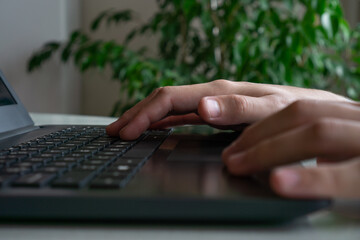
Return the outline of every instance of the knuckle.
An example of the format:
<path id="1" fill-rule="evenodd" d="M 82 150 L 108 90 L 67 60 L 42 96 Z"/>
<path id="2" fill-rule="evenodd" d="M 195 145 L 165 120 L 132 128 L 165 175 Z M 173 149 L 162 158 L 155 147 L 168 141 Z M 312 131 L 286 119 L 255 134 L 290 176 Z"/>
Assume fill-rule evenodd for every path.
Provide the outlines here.
<path id="1" fill-rule="evenodd" d="M 233 108 L 236 109 L 238 114 L 244 114 L 248 111 L 249 111 L 251 107 L 251 103 L 244 97 L 237 95 L 231 95 L 229 96 L 231 104 L 235 107 Z"/>
<path id="2" fill-rule="evenodd" d="M 320 143 L 324 140 L 328 139 L 329 135 L 329 133 L 331 133 L 337 125 L 335 121 L 331 119 L 325 119 L 320 119 L 315 121 L 311 126 L 309 130 L 312 137 L 317 140 L 321 142 Z"/>
<path id="3" fill-rule="evenodd" d="M 257 85 L 256 83 L 249 82 L 243 81 L 239 81 L 241 82 L 237 82 L 243 87 L 253 87 Z"/>
<path id="4" fill-rule="evenodd" d="M 168 95 L 171 91 L 172 87 L 170 86 L 164 86 L 166 87 L 161 87 L 157 89 L 158 92 L 157 93 L 161 95 Z"/>
<path id="5" fill-rule="evenodd" d="M 122 116 L 122 118 L 126 121 L 127 121 L 131 120 L 132 116 L 131 111 L 131 109 L 127 110 Z"/>
<path id="6" fill-rule="evenodd" d="M 313 107 L 309 104 L 311 104 L 309 101 L 305 100 L 299 100 L 290 104 L 288 108 L 286 110 L 288 115 L 292 117 L 291 118 L 299 122 L 301 122 L 304 120 L 311 118 L 311 117 L 313 114 Z"/>
<path id="7" fill-rule="evenodd" d="M 231 84 L 231 81 L 223 79 L 217 79 L 219 80 L 215 80 L 210 83 L 216 87 L 223 88 L 225 85 L 225 87 Z"/>
<path id="8" fill-rule="evenodd" d="M 171 96 L 173 93 L 174 86 L 166 86 L 159 88 L 157 95 L 158 99 L 158 100 L 163 107 L 167 102 L 171 101 Z"/>
<path id="9" fill-rule="evenodd" d="M 155 95 L 159 93 L 160 90 L 161 92 L 162 87 L 161 87 L 154 89 L 150 95 Z"/>
<path id="10" fill-rule="evenodd" d="M 301 115 L 305 112 L 307 111 L 308 107 L 308 101 L 303 100 L 299 100 L 294 102 L 289 105 L 288 110 L 292 115 Z"/>
<path id="11" fill-rule="evenodd" d="M 271 102 L 273 106 L 278 106 L 278 109 L 282 109 L 286 108 L 286 107 L 291 105 L 294 101 L 291 96 L 283 95 L 279 95 L 273 94 L 275 95 L 270 95 L 267 97 Z"/>

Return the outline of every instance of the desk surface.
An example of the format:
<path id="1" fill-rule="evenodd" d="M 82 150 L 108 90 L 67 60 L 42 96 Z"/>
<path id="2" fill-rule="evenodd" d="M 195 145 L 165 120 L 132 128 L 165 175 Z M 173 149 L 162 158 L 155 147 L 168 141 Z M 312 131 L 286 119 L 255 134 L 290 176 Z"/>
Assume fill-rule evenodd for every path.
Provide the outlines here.
<path id="1" fill-rule="evenodd" d="M 125 224 L 107 223 L 81 223 L 53 222 L 49 223 L 43 222 L 39 223 L 23 222 L 11 223 L 1 222 L 0 227 L 0 239 L 9 240 L 16 239 L 39 240 L 72 239 L 81 240 L 104 239 L 108 240 L 117 239 L 169 239 L 173 240 L 194 239 L 204 239 L 208 240 L 217 239 L 227 240 L 228 239 L 271 239 L 282 240 L 297 239 L 301 240 L 308 239 L 325 240 L 339 239 L 343 240 L 352 239 L 360 239 L 360 201 L 352 202 L 336 201 L 332 209 L 315 213 L 293 222 L 279 226 L 270 226 L 218 225 L 159 225 L 147 224 L 137 225 L 133 224 L 129 225 Z M 108 124 L 114 121 L 116 118 L 82 116 L 74 115 L 48 114 L 35 114 L 30 114 L 37 125 L 52 124 L 92 124 L 97 125 Z"/>

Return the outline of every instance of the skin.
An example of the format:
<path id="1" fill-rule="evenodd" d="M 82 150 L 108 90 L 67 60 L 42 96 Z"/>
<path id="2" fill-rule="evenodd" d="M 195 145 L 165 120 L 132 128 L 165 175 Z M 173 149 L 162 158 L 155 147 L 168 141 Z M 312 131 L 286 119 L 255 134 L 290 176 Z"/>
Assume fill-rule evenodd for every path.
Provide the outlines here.
<path id="1" fill-rule="evenodd" d="M 222 158 L 229 172 L 235 175 L 246 175 L 272 169 L 270 180 L 272 188 L 281 195 L 289 197 L 302 198 L 315 197 L 360 198 L 360 191 L 354 183 L 360 181 L 360 123 L 360 104 L 326 91 L 283 86 L 219 80 L 213 82 L 188 86 L 167 87 L 156 89 L 152 94 L 129 110 L 115 122 L 107 127 L 107 134 L 129 140 L 139 137 L 142 132 L 149 128 L 164 128 L 172 126 L 187 124 L 208 124 L 215 127 L 237 129 L 244 123 L 253 123 L 250 127 L 246 128 L 242 135 L 223 151 Z M 318 158 L 318 166 L 313 168 L 293 167 L 285 166 L 287 164 L 315 157 Z"/>

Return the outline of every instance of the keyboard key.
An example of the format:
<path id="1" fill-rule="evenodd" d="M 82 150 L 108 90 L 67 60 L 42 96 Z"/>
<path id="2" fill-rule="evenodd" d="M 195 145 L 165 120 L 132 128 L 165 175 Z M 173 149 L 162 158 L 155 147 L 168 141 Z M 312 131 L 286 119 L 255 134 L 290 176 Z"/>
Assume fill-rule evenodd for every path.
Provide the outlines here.
<path id="1" fill-rule="evenodd" d="M 22 149 L 22 151 L 24 151 L 29 155 L 31 156 L 42 152 L 48 149 L 45 149 L 47 148 L 41 147 L 33 146 L 35 147 L 31 147 Z"/>
<path id="2" fill-rule="evenodd" d="M 5 174 L 1 173 L 0 176 L 0 186 L 3 187 L 7 185 L 19 176 L 16 174 Z"/>
<path id="3" fill-rule="evenodd" d="M 41 168 L 36 171 L 36 172 L 45 173 L 54 173 L 58 175 L 61 175 L 69 169 L 66 167 L 61 167 L 51 166 L 47 166 L 42 168 Z"/>
<path id="4" fill-rule="evenodd" d="M 48 154 L 52 156 L 54 158 L 61 157 L 65 155 L 65 153 L 59 150 L 48 150 L 44 152 L 44 154 Z"/>
<path id="5" fill-rule="evenodd" d="M 9 158 L 11 159 L 4 157 L 5 158 L 1 158 L 2 157 L 4 156 L 0 156 L 0 160 L 0 164 L 4 166 L 4 167 L 8 167 L 12 164 L 17 162 L 17 158 Z"/>
<path id="6" fill-rule="evenodd" d="M 108 172 L 106 173 L 111 173 L 116 172 L 120 174 L 129 174 L 133 172 L 135 172 L 136 168 L 137 167 L 133 167 L 128 165 L 115 165 L 117 166 L 112 166 L 106 170 Z"/>
<path id="7" fill-rule="evenodd" d="M 0 159 L 12 159 L 17 161 L 21 161 L 29 157 L 27 156 L 29 155 L 24 155 L 10 154 L 12 155 L 2 156 L 1 155 Z M 3 157 L 5 158 L 2 158 Z"/>
<path id="8" fill-rule="evenodd" d="M 69 170 L 77 166 L 77 163 L 75 162 L 69 162 L 59 161 L 55 161 L 50 164 L 46 166 L 52 167 L 50 166 L 57 167 L 63 167 L 68 169 L 66 170 Z"/>
<path id="9" fill-rule="evenodd" d="M 118 148 L 114 147 L 110 146 L 112 147 L 108 147 L 103 150 L 106 152 L 113 152 L 117 154 L 117 155 L 121 155 L 126 152 L 127 148 Z"/>
<path id="10" fill-rule="evenodd" d="M 24 161 L 25 162 L 29 162 L 40 163 L 47 164 L 53 160 L 53 158 L 41 156 L 37 156 L 35 157 L 29 158 Z"/>
<path id="11" fill-rule="evenodd" d="M 23 175 L 32 171 L 32 168 L 30 167 L 9 167 L 1 170 L 3 171 L 0 174 L 4 174 L 2 173 L 9 174 L 14 174 Z"/>
<path id="12" fill-rule="evenodd" d="M 119 155 L 115 152 L 111 152 L 101 151 L 102 152 L 98 152 L 95 156 L 109 157 L 113 159 L 113 160 L 117 158 L 118 156 Z"/>
<path id="13" fill-rule="evenodd" d="M 66 157 L 59 158 L 55 161 L 69 162 L 80 163 L 84 161 L 84 158 L 78 157 L 70 157 L 64 156 Z"/>
<path id="14" fill-rule="evenodd" d="M 54 157 L 52 154 L 46 153 L 41 153 L 43 154 L 36 155 L 36 159 L 37 158 L 52 159 L 53 161 Z"/>
<path id="15" fill-rule="evenodd" d="M 114 143 L 116 144 L 112 144 L 108 147 L 113 148 L 117 148 L 126 149 L 126 150 L 130 148 L 132 146 L 129 144 L 118 144 Z"/>
<path id="16" fill-rule="evenodd" d="M 64 155 L 70 152 L 72 150 L 66 147 L 62 147 L 62 144 L 60 147 L 56 147 L 51 150 L 52 151 L 58 151 L 63 153 L 63 155 Z"/>
<path id="17" fill-rule="evenodd" d="M 110 162 L 115 159 L 111 154 L 111 156 L 103 155 L 98 155 L 98 154 L 94 156 L 88 159 L 91 160 L 99 160 L 105 162 Z"/>
<path id="18" fill-rule="evenodd" d="M 18 146 L 14 146 L 7 149 L 8 150 L 11 152 L 15 151 L 19 151 L 20 149 L 20 147 Z"/>
<path id="19" fill-rule="evenodd" d="M 102 166 L 94 165 L 82 165 L 80 166 L 73 171 L 80 171 L 78 172 L 85 171 L 91 171 L 98 172 L 102 169 L 100 167 Z"/>
<path id="20" fill-rule="evenodd" d="M 102 149 L 107 146 L 105 145 L 107 144 L 97 143 L 92 142 L 86 145 L 87 146 L 91 146 L 96 147 L 101 150 Z"/>
<path id="21" fill-rule="evenodd" d="M 80 150 L 77 150 L 71 153 L 74 154 L 79 154 L 83 157 L 85 158 L 89 158 L 89 157 L 93 156 L 94 152 L 90 150 L 82 149 L 78 149 Z"/>
<path id="22" fill-rule="evenodd" d="M 129 180 L 126 178 L 121 179 L 119 178 L 98 178 L 91 182 L 90 186 L 91 188 L 112 189 L 123 188 L 128 182 Z"/>
<path id="23" fill-rule="evenodd" d="M 116 178 L 123 179 L 128 177 L 131 172 L 131 170 L 127 171 L 108 171 L 107 169 L 107 171 L 100 174 L 97 178 Z"/>
<path id="24" fill-rule="evenodd" d="M 118 165 L 128 165 L 135 166 L 140 164 L 146 160 L 142 158 L 121 158 L 117 160 L 116 160 L 113 165 L 115 166 Z"/>
<path id="25" fill-rule="evenodd" d="M 105 164 L 109 161 L 106 161 L 98 159 L 89 159 L 83 162 L 84 165 L 96 165 L 98 166 L 107 165 Z"/>
<path id="26" fill-rule="evenodd" d="M 76 150 L 78 147 L 79 146 L 73 143 L 68 143 L 61 145 L 61 146 L 65 147 L 71 151 Z"/>
<path id="27" fill-rule="evenodd" d="M 115 145 L 122 146 L 128 146 L 126 147 L 132 146 L 137 142 L 135 141 L 126 141 L 120 140 L 115 142 L 110 146 L 117 146 Z"/>
<path id="28" fill-rule="evenodd" d="M 38 173 L 33 173 L 25 175 L 19 178 L 13 182 L 14 187 L 15 186 L 34 187 L 42 187 L 46 185 L 57 176 L 53 173 L 44 173 L 36 172 Z"/>
<path id="29" fill-rule="evenodd" d="M 96 174 L 96 172 L 92 171 L 72 171 L 74 172 L 70 172 L 66 173 L 58 179 L 53 182 L 52 186 L 56 187 L 75 188 L 81 188 L 85 186 Z"/>
<path id="30" fill-rule="evenodd" d="M 80 149 L 92 151 L 94 153 L 98 152 L 101 148 L 100 148 L 96 146 L 91 146 L 87 145 L 83 147 Z"/>
<path id="31" fill-rule="evenodd" d="M 46 141 L 42 143 L 45 145 L 58 146 L 63 143 L 60 141 Z"/>
<path id="32" fill-rule="evenodd" d="M 4 150 L 0 151 L 0 156 L 8 155 L 10 152 L 9 150 Z"/>
<path id="33" fill-rule="evenodd" d="M 19 163 L 16 163 L 10 166 L 13 168 L 31 168 L 29 169 L 34 170 L 42 165 L 41 163 L 31 162 L 23 162 Z"/>

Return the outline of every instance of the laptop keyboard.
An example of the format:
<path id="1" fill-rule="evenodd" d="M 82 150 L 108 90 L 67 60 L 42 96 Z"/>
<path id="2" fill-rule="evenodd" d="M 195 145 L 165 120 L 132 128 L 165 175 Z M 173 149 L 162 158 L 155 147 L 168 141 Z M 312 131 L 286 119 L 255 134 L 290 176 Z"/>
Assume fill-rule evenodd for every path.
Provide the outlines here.
<path id="1" fill-rule="evenodd" d="M 111 189 L 124 187 L 129 181 L 138 171 L 165 139 L 169 134 L 171 130 L 162 130 L 148 131 L 135 141 L 125 141 L 120 139 L 107 136 L 104 127 L 70 127 L 7 149 L 0 150 L 0 186 L 4 188 L 9 187 L 31 187 L 40 188 L 44 187 L 59 188 L 78 188 Z"/>

